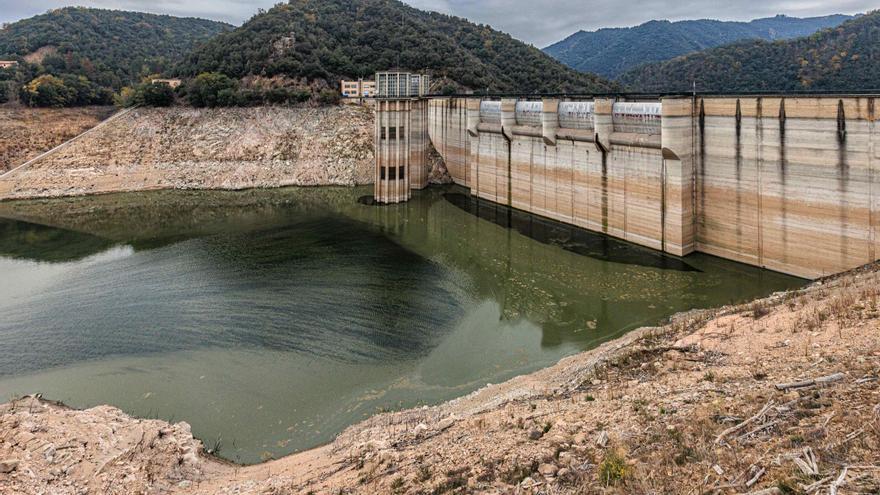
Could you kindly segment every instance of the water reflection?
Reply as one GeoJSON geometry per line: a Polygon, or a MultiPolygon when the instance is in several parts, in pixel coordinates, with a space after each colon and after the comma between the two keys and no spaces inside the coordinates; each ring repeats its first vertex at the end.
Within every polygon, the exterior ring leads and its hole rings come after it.
{"type": "Polygon", "coordinates": [[[0,219],[0,256],[16,259],[28,259],[46,262],[65,262],[78,260],[106,250],[112,246],[112,242],[93,235],[65,230],[32,223],[8,219],[0,219]]]}
{"type": "Polygon", "coordinates": [[[802,284],[801,280],[698,254],[680,260],[591,234],[471,201],[463,190],[432,189],[416,193],[409,203],[378,208],[357,202],[367,188],[314,188],[227,192],[172,191],[0,203],[0,241],[0,397],[37,391],[80,407],[108,402],[136,414],[188,420],[199,437],[229,439],[223,453],[235,461],[256,462],[267,452],[277,456],[328,441],[341,429],[379,409],[438,402],[554,363],[561,358],[638,326],[656,323],[674,312],[738,301],[802,284]]]}
{"type": "Polygon", "coordinates": [[[450,192],[443,195],[446,200],[465,211],[478,217],[503,227],[513,229],[523,235],[542,243],[558,246],[565,250],[604,261],[629,264],[670,270],[689,271],[700,271],[684,261],[666,254],[550,219],[534,215],[503,205],[498,204],[467,194],[450,192]]]}

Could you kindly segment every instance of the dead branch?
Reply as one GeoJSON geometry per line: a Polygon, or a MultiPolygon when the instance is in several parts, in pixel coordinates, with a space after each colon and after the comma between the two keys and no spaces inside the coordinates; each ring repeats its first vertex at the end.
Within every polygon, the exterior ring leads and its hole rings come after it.
{"type": "Polygon", "coordinates": [[[859,428],[861,429],[856,430],[849,434],[843,439],[837,442],[831,444],[823,448],[823,450],[828,451],[832,450],[841,446],[853,440],[866,432],[864,428],[859,428]]]}
{"type": "Polygon", "coordinates": [[[842,380],[847,376],[843,373],[836,373],[834,374],[806,380],[788,383],[776,384],[775,386],[777,390],[784,391],[795,389],[805,388],[818,385],[827,385],[842,380]]]}
{"type": "Polygon", "coordinates": [[[750,431],[737,437],[738,441],[744,438],[746,438],[759,432],[766,429],[770,428],[774,426],[780,422],[779,420],[775,420],[757,427],[750,431]]]}
{"type": "Polygon", "coordinates": [[[833,478],[832,476],[828,476],[818,481],[806,486],[801,485],[805,493],[809,494],[819,489],[826,483],[832,480],[833,478]]]}
{"type": "Polygon", "coordinates": [[[761,476],[766,472],[765,468],[761,467],[751,479],[746,482],[746,487],[750,488],[752,486],[757,483],[761,476]]]}
{"type": "Polygon", "coordinates": [[[829,491],[829,495],[837,495],[837,492],[840,486],[842,486],[846,481],[845,479],[848,471],[848,467],[844,467],[839,476],[831,485],[829,491]]]}
{"type": "Polygon", "coordinates": [[[718,435],[715,440],[715,444],[720,444],[727,436],[737,432],[764,416],[774,404],[774,401],[771,399],[757,414],[742,422],[732,427],[725,430],[718,435]]]}
{"type": "Polygon", "coordinates": [[[791,458],[805,475],[810,476],[818,475],[819,473],[818,464],[814,454],[810,447],[803,448],[803,459],[798,456],[791,458]]]}
{"type": "Polygon", "coordinates": [[[782,493],[780,489],[776,487],[769,488],[753,492],[750,492],[746,495],[781,495],[782,493]]]}

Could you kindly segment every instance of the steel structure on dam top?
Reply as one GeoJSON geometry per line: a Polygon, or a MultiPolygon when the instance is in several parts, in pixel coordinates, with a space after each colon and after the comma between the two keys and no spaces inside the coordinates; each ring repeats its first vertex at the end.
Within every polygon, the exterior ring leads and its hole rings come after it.
{"type": "Polygon", "coordinates": [[[698,251],[808,278],[836,273],[875,260],[880,244],[880,189],[875,185],[880,158],[876,102],[880,92],[828,93],[617,95],[490,97],[439,96],[376,100],[376,200],[385,204],[406,201],[411,193],[427,184],[429,150],[432,145],[442,157],[454,181],[469,188],[477,197],[680,256],[698,251]]]}

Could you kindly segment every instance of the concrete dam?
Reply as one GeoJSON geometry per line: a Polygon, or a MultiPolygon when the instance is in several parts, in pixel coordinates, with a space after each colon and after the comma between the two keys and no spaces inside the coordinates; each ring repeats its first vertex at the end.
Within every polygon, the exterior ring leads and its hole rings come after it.
{"type": "Polygon", "coordinates": [[[429,168],[426,161],[428,141],[438,150],[455,182],[469,188],[473,196],[679,256],[700,252],[807,278],[815,278],[851,269],[876,259],[878,202],[874,169],[880,161],[875,124],[877,116],[874,96],[799,95],[795,96],[698,96],[626,101],[622,98],[567,99],[553,98],[514,99],[441,98],[377,100],[376,110],[376,200],[387,204],[408,200],[412,190],[426,187],[429,168]]]}

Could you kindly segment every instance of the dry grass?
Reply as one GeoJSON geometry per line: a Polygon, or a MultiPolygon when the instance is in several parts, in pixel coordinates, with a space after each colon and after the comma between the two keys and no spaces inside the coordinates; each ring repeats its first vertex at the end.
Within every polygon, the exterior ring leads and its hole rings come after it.
{"type": "Polygon", "coordinates": [[[0,142],[0,173],[13,168],[42,153],[59,145],[94,126],[114,112],[113,107],[91,107],[60,109],[37,109],[6,107],[0,107],[0,134],[4,135],[0,142]]]}

